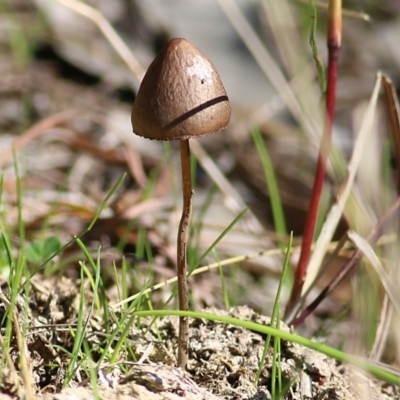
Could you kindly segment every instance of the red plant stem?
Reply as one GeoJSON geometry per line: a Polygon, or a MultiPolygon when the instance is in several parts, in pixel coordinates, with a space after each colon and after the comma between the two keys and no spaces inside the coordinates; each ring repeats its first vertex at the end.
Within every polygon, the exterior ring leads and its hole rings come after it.
{"type": "Polygon", "coordinates": [[[313,187],[311,198],[306,221],[299,261],[295,272],[295,276],[291,294],[285,312],[286,318],[292,311],[301,294],[306,275],[316,223],[319,205],[325,178],[327,160],[331,143],[333,121],[334,117],[336,98],[336,88],[338,72],[338,64],[341,42],[341,0],[329,0],[328,23],[328,65],[327,80],[326,103],[326,114],[324,131],[322,137],[313,187]]]}
{"type": "MultiPolygon", "coordinates": [[[[363,254],[358,248],[346,263],[330,282],[326,286],[314,300],[304,310],[291,324],[294,327],[301,325],[305,320],[318,306],[326,297],[333,290],[337,287],[339,283],[343,281],[346,276],[354,269],[357,263],[361,258],[363,254]]],[[[368,238],[368,242],[371,244],[375,244],[383,233],[383,228],[386,223],[393,220],[398,217],[400,205],[400,196],[384,215],[380,219],[368,238]]]]}

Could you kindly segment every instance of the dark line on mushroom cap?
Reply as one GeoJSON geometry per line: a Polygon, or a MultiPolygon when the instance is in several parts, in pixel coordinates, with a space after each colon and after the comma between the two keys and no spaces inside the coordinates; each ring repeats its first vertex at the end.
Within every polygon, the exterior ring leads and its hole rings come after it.
{"type": "Polygon", "coordinates": [[[172,129],[178,125],[192,116],[193,116],[201,111],[210,107],[216,104],[221,103],[225,101],[229,101],[228,97],[225,94],[224,96],[220,96],[201,104],[200,105],[185,113],[178,117],[174,120],[166,125],[163,129],[168,130],[172,129]]]}

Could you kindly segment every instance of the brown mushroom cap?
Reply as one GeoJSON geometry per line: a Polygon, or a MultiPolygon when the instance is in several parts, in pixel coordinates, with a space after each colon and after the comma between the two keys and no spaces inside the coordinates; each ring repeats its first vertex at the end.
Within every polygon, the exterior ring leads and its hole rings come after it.
{"type": "Polygon", "coordinates": [[[183,38],[176,38],[169,41],[153,61],[149,67],[143,79],[133,106],[131,120],[134,133],[149,139],[165,140],[199,138],[219,131],[225,128],[229,122],[231,113],[230,105],[227,95],[217,71],[208,59],[194,46],[183,38]]]}

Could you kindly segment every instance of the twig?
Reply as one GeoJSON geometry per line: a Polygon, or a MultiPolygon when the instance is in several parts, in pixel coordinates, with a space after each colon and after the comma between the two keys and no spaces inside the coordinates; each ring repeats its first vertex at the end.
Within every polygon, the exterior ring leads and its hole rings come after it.
{"type": "Polygon", "coordinates": [[[79,14],[95,23],[110,43],[112,43],[115,50],[133,73],[138,84],[140,83],[144,75],[144,71],[140,64],[109,22],[103,15],[101,12],[78,0],[56,0],[61,4],[69,8],[79,14]]]}
{"type": "Polygon", "coordinates": [[[281,97],[292,114],[307,131],[311,133],[313,137],[317,137],[319,132],[318,125],[314,120],[306,117],[296,95],[279,67],[268,52],[259,38],[237,5],[235,1],[229,0],[218,0],[218,4],[237,32],[267,78],[272,86],[281,97]]]}
{"type": "Polygon", "coordinates": [[[341,44],[341,25],[342,21],[341,8],[342,7],[341,0],[329,0],[328,23],[328,66],[327,81],[325,126],[322,138],[317,165],[312,193],[306,221],[300,257],[295,273],[294,284],[291,293],[290,298],[285,311],[285,319],[289,316],[301,294],[306,275],[317,217],[318,210],[325,178],[327,160],[330,148],[336,98],[336,88],[338,68],[338,62],[341,44]]]}
{"type": "Polygon", "coordinates": [[[55,114],[43,119],[35,124],[26,131],[19,135],[19,137],[14,141],[12,146],[8,149],[0,153],[0,166],[2,166],[6,161],[12,157],[12,149],[19,150],[22,148],[34,139],[45,133],[49,129],[62,124],[68,121],[73,117],[83,112],[82,111],[76,110],[68,110],[55,114]]]}

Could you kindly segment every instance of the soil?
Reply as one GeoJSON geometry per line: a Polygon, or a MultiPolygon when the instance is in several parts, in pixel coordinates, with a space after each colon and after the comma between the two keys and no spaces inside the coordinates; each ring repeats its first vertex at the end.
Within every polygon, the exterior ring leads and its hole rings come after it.
{"type": "MultiPolygon", "coordinates": [[[[150,318],[135,319],[127,337],[131,347],[131,355],[122,353],[119,360],[112,364],[105,362],[99,365],[97,374],[94,378],[97,383],[93,386],[86,366],[78,362],[66,389],[64,385],[71,361],[68,355],[74,344],[74,331],[77,325],[77,314],[81,297],[79,291],[80,281],[66,278],[54,279],[36,275],[31,282],[30,298],[18,297],[15,317],[21,327],[25,326],[26,347],[23,353],[27,363],[26,373],[22,378],[10,369],[2,371],[1,399],[19,399],[28,398],[29,394],[26,384],[31,383],[30,391],[45,399],[91,398],[112,399],[128,397],[132,399],[253,399],[271,399],[272,349],[268,350],[265,363],[255,384],[266,338],[259,334],[242,328],[212,321],[196,319],[190,319],[190,359],[186,372],[176,367],[176,358],[178,318],[168,317],[155,321],[150,318]]],[[[284,399],[400,399],[399,389],[380,385],[349,366],[341,365],[321,354],[296,344],[281,341],[281,357],[282,385],[287,391],[284,399]]],[[[85,291],[85,337],[94,361],[98,359],[109,335],[101,313],[97,312],[90,313],[93,296],[88,286],[85,291]]],[[[270,319],[245,306],[238,306],[225,311],[212,308],[204,310],[214,314],[225,315],[262,324],[270,324],[270,319]]],[[[21,332],[15,331],[9,356],[16,366],[21,354],[17,338],[21,332]]],[[[0,304],[2,318],[7,305],[2,294],[0,304]]],[[[5,282],[1,289],[7,294],[7,286],[5,282]]],[[[282,323],[280,328],[289,331],[288,327],[282,323]]],[[[109,326],[115,327],[115,321],[111,319],[109,326]]],[[[117,333],[113,345],[117,344],[119,337],[117,333]]]]}

